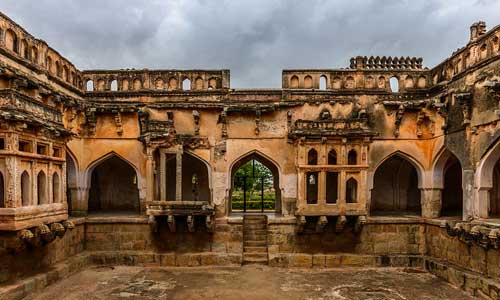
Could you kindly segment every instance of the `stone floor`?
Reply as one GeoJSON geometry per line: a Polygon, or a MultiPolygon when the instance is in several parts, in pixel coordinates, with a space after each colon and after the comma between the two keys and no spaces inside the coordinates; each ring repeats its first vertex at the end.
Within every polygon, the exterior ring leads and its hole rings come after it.
{"type": "Polygon", "coordinates": [[[267,299],[278,300],[282,299],[323,300],[415,300],[475,299],[430,274],[416,270],[404,269],[363,269],[317,270],[285,269],[251,266],[228,268],[189,268],[129,267],[119,266],[117,267],[96,267],[85,270],[49,287],[41,293],[27,298],[31,300],[99,300],[132,299],[136,300],[163,299],[221,299],[267,299]]]}

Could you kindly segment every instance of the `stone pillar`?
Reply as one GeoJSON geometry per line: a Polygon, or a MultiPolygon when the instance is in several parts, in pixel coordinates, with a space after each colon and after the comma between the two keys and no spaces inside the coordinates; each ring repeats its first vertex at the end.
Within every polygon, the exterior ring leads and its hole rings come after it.
{"type": "Polygon", "coordinates": [[[442,189],[436,188],[420,188],[421,194],[421,199],[422,217],[427,218],[436,218],[440,216],[442,201],[441,197],[442,193],[442,189]]]}
{"type": "Polygon", "coordinates": [[[162,150],[160,150],[160,172],[159,176],[160,186],[160,200],[162,201],[166,201],[166,153],[162,150]]]}
{"type": "Polygon", "coordinates": [[[11,156],[7,156],[5,160],[6,168],[6,172],[4,175],[4,181],[6,198],[5,199],[5,207],[9,207],[13,208],[22,206],[21,192],[20,175],[21,175],[18,171],[15,157],[11,156]]]}
{"type": "Polygon", "coordinates": [[[464,168],[463,173],[462,181],[463,193],[463,220],[468,220],[474,217],[474,170],[465,170],[464,168]]]}
{"type": "Polygon", "coordinates": [[[182,150],[180,150],[176,152],[176,197],[175,201],[182,201],[182,153],[183,155],[182,150]]]}
{"type": "Polygon", "coordinates": [[[318,204],[326,204],[326,172],[322,171],[318,173],[318,204]]]}
{"type": "Polygon", "coordinates": [[[69,191],[71,200],[71,212],[72,216],[86,216],[88,213],[88,206],[89,194],[90,188],[86,186],[79,187],[75,186],[73,187],[69,187],[69,191]]]}
{"type": "Polygon", "coordinates": [[[153,153],[153,149],[148,147],[146,150],[146,202],[149,202],[155,200],[154,197],[154,166],[153,153]]]}

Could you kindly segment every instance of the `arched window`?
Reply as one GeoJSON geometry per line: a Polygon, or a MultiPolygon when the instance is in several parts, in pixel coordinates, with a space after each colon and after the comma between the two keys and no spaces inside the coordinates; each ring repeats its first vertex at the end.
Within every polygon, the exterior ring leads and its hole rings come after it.
{"type": "Polygon", "coordinates": [[[24,171],[21,176],[21,192],[22,206],[29,206],[31,201],[30,202],[31,194],[31,187],[29,174],[25,171],[24,171]]]}
{"type": "Polygon", "coordinates": [[[124,91],[130,90],[129,89],[129,80],[127,79],[123,79],[122,82],[122,88],[120,88],[124,91]]]}
{"type": "Polygon", "coordinates": [[[94,85],[92,80],[88,80],[86,83],[86,91],[94,91],[94,85]]]}
{"type": "Polygon", "coordinates": [[[320,78],[319,87],[320,90],[326,90],[327,88],[327,80],[326,76],[322,75],[320,78]]]}
{"type": "Polygon", "coordinates": [[[29,53],[30,51],[27,41],[23,39],[21,43],[22,53],[23,58],[28,59],[29,59],[29,53]]]}
{"type": "Polygon", "coordinates": [[[425,88],[426,86],[426,77],[422,75],[422,76],[419,77],[417,85],[420,88],[425,88]]]}
{"type": "Polygon", "coordinates": [[[117,91],[118,89],[118,83],[116,79],[115,79],[111,81],[110,88],[111,91],[117,91]]]}
{"type": "Polygon", "coordinates": [[[418,175],[417,170],[410,162],[400,155],[393,155],[379,166],[375,172],[373,187],[371,194],[371,213],[374,214],[420,214],[421,208],[420,191],[418,185],[418,175]]]}
{"type": "Polygon", "coordinates": [[[484,44],[480,47],[480,59],[485,59],[487,56],[487,46],[488,45],[484,44]]]}
{"type": "Polygon", "coordinates": [[[348,89],[352,89],[356,87],[355,85],[355,81],[353,77],[352,76],[348,76],[346,79],[345,87],[348,89]]]}
{"type": "Polygon", "coordinates": [[[397,77],[394,76],[389,79],[390,88],[393,93],[398,93],[399,91],[399,81],[397,77]]]}
{"type": "Polygon", "coordinates": [[[413,88],[414,86],[414,81],[412,76],[408,75],[405,80],[405,88],[413,88]]]}
{"type": "Polygon", "coordinates": [[[217,80],[214,78],[210,78],[209,81],[209,89],[212,88],[212,89],[216,89],[217,87],[217,80]]]}
{"type": "Polygon", "coordinates": [[[203,88],[203,79],[200,77],[198,77],[195,81],[195,89],[198,90],[202,90],[203,88]]]}
{"type": "Polygon", "coordinates": [[[38,63],[38,51],[36,47],[32,47],[31,50],[31,59],[34,63],[38,63]]]}
{"type": "Polygon", "coordinates": [[[299,86],[299,78],[295,75],[291,77],[290,82],[290,88],[298,88],[299,86]]]}
{"type": "Polygon", "coordinates": [[[38,173],[37,180],[37,204],[46,204],[48,203],[47,198],[47,192],[46,177],[45,172],[41,171],[38,173]]]}
{"type": "Polygon", "coordinates": [[[136,90],[141,90],[142,88],[142,83],[140,79],[134,79],[133,84],[133,90],[138,91],[136,90]]]}
{"type": "Polygon", "coordinates": [[[17,36],[15,32],[9,29],[8,29],[5,34],[5,42],[6,48],[17,53],[18,53],[19,50],[18,45],[18,40],[17,36]]]}
{"type": "Polygon", "coordinates": [[[348,153],[348,165],[356,165],[358,164],[357,159],[357,152],[353,149],[351,149],[348,153]]]}
{"type": "Polygon", "coordinates": [[[306,77],[305,75],[304,82],[304,88],[313,88],[313,80],[311,76],[307,75],[306,77]]]}
{"type": "Polygon", "coordinates": [[[5,183],[4,179],[3,174],[4,173],[0,172],[0,206],[1,208],[5,207],[5,183]]]}
{"type": "Polygon", "coordinates": [[[49,74],[52,74],[52,58],[49,56],[46,57],[46,63],[45,61],[46,67],[46,68],[49,74]]]}
{"type": "Polygon", "coordinates": [[[185,90],[190,90],[191,88],[191,81],[187,78],[185,78],[182,82],[182,89],[185,90]]]}
{"type": "Polygon", "coordinates": [[[345,197],[346,203],[357,203],[357,192],[358,186],[357,181],[353,178],[351,177],[346,183],[346,193],[345,197]]]}
{"type": "Polygon", "coordinates": [[[318,154],[316,150],[315,149],[311,149],[308,151],[307,160],[307,164],[310,165],[317,165],[318,163],[318,154]]]}
{"type": "Polygon", "coordinates": [[[177,87],[178,82],[176,78],[174,77],[173,77],[169,79],[168,90],[173,91],[171,90],[175,90],[179,87],[177,87]]]}
{"type": "Polygon", "coordinates": [[[67,66],[64,66],[63,69],[63,77],[65,81],[69,83],[70,81],[70,74],[69,70],[67,66]]]}
{"type": "Polygon", "coordinates": [[[164,89],[164,82],[162,78],[157,78],[155,81],[155,89],[162,90],[160,89],[164,89]]]}
{"type": "Polygon", "coordinates": [[[139,212],[140,205],[136,171],[132,166],[122,159],[115,155],[113,155],[104,160],[94,167],[91,173],[91,186],[89,194],[89,199],[88,206],[89,212],[104,211],[116,211],[139,212]]]}
{"type": "Polygon", "coordinates": [[[52,200],[53,203],[58,203],[61,201],[60,196],[61,193],[60,188],[60,181],[59,176],[57,172],[54,172],[53,176],[52,177],[52,200]]]}
{"type": "Polygon", "coordinates": [[[328,156],[328,165],[336,165],[337,163],[337,154],[335,150],[333,149],[329,151],[328,156]]]}
{"type": "Polygon", "coordinates": [[[56,67],[56,74],[58,77],[62,77],[62,68],[59,61],[56,61],[55,65],[56,67]]]}

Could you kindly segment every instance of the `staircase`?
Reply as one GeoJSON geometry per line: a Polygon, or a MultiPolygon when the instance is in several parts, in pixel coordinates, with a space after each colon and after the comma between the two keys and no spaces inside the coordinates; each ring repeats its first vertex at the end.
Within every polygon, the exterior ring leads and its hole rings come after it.
{"type": "Polygon", "coordinates": [[[267,265],[268,263],[267,229],[267,216],[263,215],[245,215],[243,218],[243,265],[252,264],[256,264],[267,265]]]}

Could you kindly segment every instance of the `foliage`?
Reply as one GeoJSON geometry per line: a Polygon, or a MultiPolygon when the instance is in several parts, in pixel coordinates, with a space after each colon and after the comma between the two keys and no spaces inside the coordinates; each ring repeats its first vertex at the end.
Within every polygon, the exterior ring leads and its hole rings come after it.
{"type": "Polygon", "coordinates": [[[232,209],[237,210],[244,210],[244,190],[246,193],[246,209],[261,209],[262,203],[262,190],[263,194],[264,209],[271,210],[275,208],[275,193],[273,181],[273,174],[269,169],[257,160],[251,160],[240,167],[235,174],[232,195],[232,209]]]}

